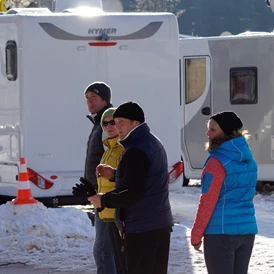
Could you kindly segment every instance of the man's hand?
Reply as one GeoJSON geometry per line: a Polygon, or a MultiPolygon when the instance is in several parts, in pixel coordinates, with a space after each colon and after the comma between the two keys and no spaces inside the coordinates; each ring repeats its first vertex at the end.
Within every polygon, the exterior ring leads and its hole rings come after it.
{"type": "Polygon", "coordinates": [[[88,200],[93,204],[94,208],[97,208],[97,211],[100,207],[101,209],[101,197],[103,194],[101,193],[99,193],[96,195],[88,197],[88,200]]]}
{"type": "Polygon", "coordinates": [[[96,168],[96,177],[99,178],[97,177],[102,177],[108,179],[113,179],[115,174],[115,168],[114,170],[111,166],[104,164],[99,164],[96,168]]]}

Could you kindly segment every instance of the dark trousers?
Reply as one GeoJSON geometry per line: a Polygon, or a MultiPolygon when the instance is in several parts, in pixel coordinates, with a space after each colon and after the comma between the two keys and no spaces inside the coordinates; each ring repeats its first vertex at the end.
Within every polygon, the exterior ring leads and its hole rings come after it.
{"type": "Polygon", "coordinates": [[[124,253],[123,251],[122,253],[122,240],[115,222],[110,222],[108,223],[108,227],[111,243],[114,254],[117,272],[119,274],[126,274],[125,258],[124,253]]]}
{"type": "Polygon", "coordinates": [[[125,234],[125,256],[126,260],[127,274],[167,274],[170,242],[170,235],[171,229],[165,229],[136,234],[125,234]]]}
{"type": "Polygon", "coordinates": [[[251,256],[255,238],[255,235],[221,235],[204,235],[204,256],[207,269],[209,274],[247,274],[248,270],[249,261],[251,256]]]}

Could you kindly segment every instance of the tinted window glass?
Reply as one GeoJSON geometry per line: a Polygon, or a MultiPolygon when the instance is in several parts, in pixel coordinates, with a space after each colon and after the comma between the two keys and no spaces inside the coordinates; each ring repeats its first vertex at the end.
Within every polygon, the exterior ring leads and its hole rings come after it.
{"type": "Polygon", "coordinates": [[[206,58],[189,58],[185,60],[185,82],[186,98],[185,100],[186,104],[190,103],[194,101],[201,96],[205,89],[206,85],[206,58]]]}
{"type": "Polygon", "coordinates": [[[251,68],[232,68],[230,71],[230,100],[231,104],[255,104],[258,102],[257,83],[257,68],[253,67],[249,67],[251,68]]]}

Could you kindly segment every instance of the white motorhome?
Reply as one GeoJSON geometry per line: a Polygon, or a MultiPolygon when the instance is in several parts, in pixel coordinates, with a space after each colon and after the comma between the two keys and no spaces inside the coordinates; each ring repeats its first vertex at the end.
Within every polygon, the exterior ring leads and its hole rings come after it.
{"type": "Polygon", "coordinates": [[[10,199],[17,194],[17,179],[20,157],[25,157],[30,177],[31,187],[33,196],[49,205],[59,205],[80,203],[71,194],[71,188],[83,174],[87,138],[92,126],[91,122],[86,118],[87,108],[84,96],[84,90],[92,81],[105,81],[113,88],[113,103],[114,107],[127,100],[137,101],[144,109],[147,121],[153,133],[161,139],[167,151],[170,176],[170,189],[182,186],[183,178],[181,156],[180,125],[180,102],[179,61],[179,45],[177,20],[174,15],[167,13],[156,14],[124,13],[104,13],[95,9],[93,14],[80,14],[76,12],[53,13],[46,9],[14,9],[0,16],[0,192],[1,198],[10,199]]]}
{"type": "Polygon", "coordinates": [[[239,35],[202,38],[180,39],[180,46],[181,84],[182,88],[181,103],[181,115],[182,119],[181,132],[181,144],[184,163],[184,170],[186,178],[200,178],[201,171],[207,154],[204,150],[204,145],[207,140],[205,135],[206,129],[206,122],[213,113],[226,110],[233,110],[244,120],[244,128],[249,131],[250,137],[249,143],[259,168],[258,181],[274,181],[274,94],[273,89],[274,65],[274,33],[247,32],[239,35]]]}

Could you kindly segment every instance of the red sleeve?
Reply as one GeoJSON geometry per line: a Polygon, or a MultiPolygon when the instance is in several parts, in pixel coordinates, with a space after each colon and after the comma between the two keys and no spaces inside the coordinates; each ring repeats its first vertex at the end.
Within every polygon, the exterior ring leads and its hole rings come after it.
{"type": "Polygon", "coordinates": [[[215,158],[210,158],[205,167],[203,171],[202,183],[210,184],[208,190],[200,196],[200,200],[197,211],[196,216],[191,232],[191,245],[195,245],[201,242],[204,232],[211,217],[216,205],[224,179],[226,174],[225,170],[223,166],[219,160],[215,158]]]}

